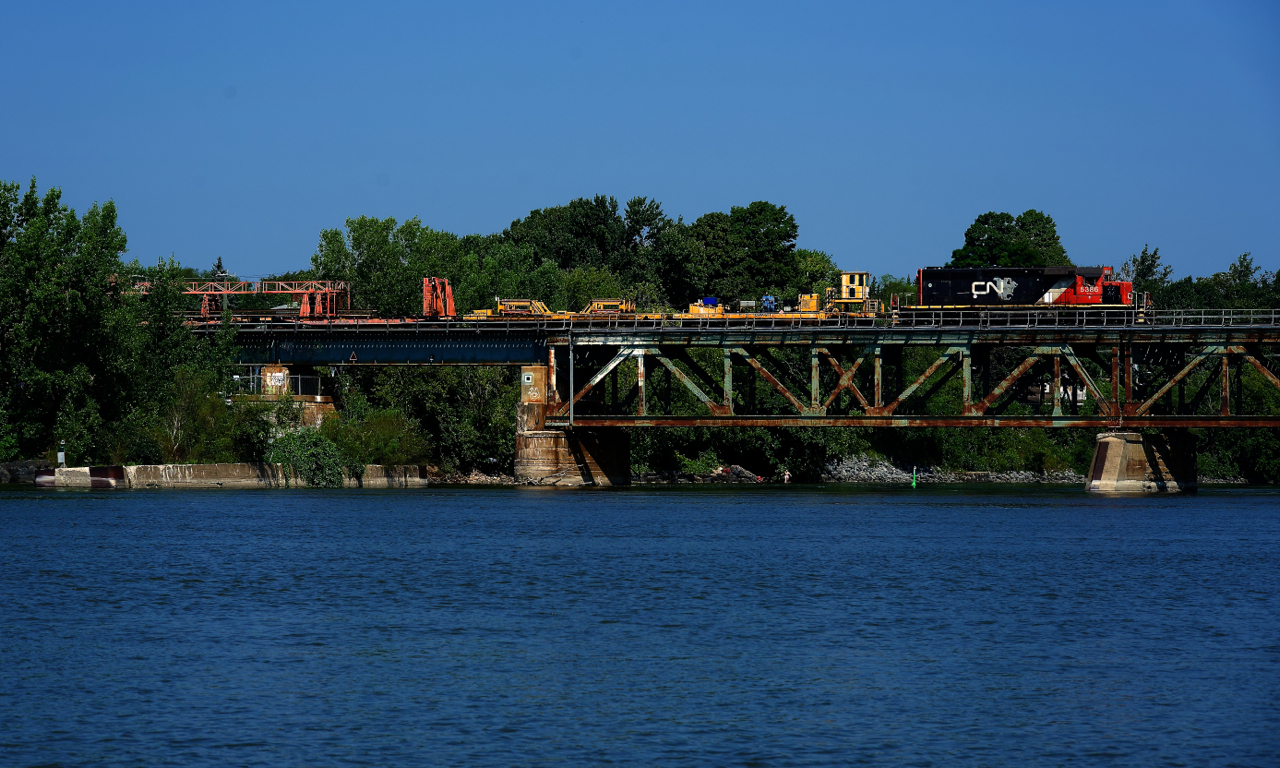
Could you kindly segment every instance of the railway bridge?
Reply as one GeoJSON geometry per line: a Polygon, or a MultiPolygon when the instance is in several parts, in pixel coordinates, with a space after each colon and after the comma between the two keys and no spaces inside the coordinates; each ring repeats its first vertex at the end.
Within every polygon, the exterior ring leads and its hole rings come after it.
{"type": "MultiPolygon", "coordinates": [[[[1101,431],[1090,482],[1098,490],[1174,490],[1194,485],[1194,454],[1185,427],[1280,427],[1275,390],[1280,390],[1280,310],[1203,310],[1077,309],[1039,312],[984,310],[913,311],[882,318],[839,316],[829,318],[712,316],[692,319],[618,316],[471,320],[275,318],[238,322],[237,335],[242,364],[298,367],[388,365],[500,365],[521,367],[521,402],[518,407],[517,474],[528,480],[560,484],[618,484],[630,477],[626,427],[727,426],[892,427],[1085,427],[1101,431]],[[1163,436],[1139,436],[1151,427],[1163,430],[1163,436]]],[[[219,321],[197,323],[198,332],[215,332],[219,321]]]]}

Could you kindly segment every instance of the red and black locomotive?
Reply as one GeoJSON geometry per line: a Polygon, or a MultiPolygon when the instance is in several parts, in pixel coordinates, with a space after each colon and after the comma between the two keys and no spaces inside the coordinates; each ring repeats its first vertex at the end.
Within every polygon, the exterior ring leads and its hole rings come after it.
{"type": "Polygon", "coordinates": [[[1053,266],[1049,267],[992,267],[970,268],[932,267],[918,270],[918,307],[959,308],[1042,309],[1054,307],[1080,307],[1119,308],[1129,306],[1133,300],[1132,282],[1118,279],[1112,267],[1053,266]]]}

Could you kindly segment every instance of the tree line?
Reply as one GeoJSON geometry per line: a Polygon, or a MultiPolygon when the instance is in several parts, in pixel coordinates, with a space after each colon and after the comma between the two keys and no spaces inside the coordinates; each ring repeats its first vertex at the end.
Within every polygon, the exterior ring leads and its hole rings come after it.
{"type": "MultiPolygon", "coordinates": [[[[17,182],[0,182],[0,459],[51,458],[63,441],[71,464],[282,460],[306,464],[318,479],[371,463],[431,463],[445,470],[512,471],[516,372],[502,368],[362,368],[325,379],[341,413],[315,430],[302,429],[292,405],[232,402],[237,351],[230,331],[199,340],[181,323],[180,310],[197,308],[197,298],[181,295],[182,280],[227,277],[220,260],[203,271],[169,258],[146,265],[130,257],[114,203],[95,204],[81,216],[65,204],[57,187],[40,192],[34,179],[25,190],[17,182]],[[135,279],[153,283],[145,298],[128,289],[135,279]]],[[[581,309],[591,298],[627,297],[646,310],[678,308],[706,296],[735,301],[773,294],[785,301],[838,284],[840,271],[830,253],[797,247],[798,224],[785,206],[759,201],[686,220],[667,216],[658,200],[596,196],[532,211],[498,233],[459,235],[425,226],[419,219],[356,217],[321,232],[309,267],[272,278],[349,280],[355,306],[387,317],[419,314],[423,276],[448,277],[460,312],[491,306],[495,296],[539,298],[553,309],[581,309]]],[[[917,430],[769,428],[633,429],[633,464],[636,468],[694,470],[735,462],[768,476],[788,467],[797,477],[814,479],[831,459],[867,451],[903,461],[971,470],[1084,469],[1093,446],[1088,430],[991,429],[917,430]]],[[[1220,274],[1176,279],[1156,249],[1145,248],[1123,264],[1123,272],[1164,307],[1278,307],[1276,274],[1257,268],[1247,253],[1220,274]]],[[[992,211],[978,216],[949,261],[954,266],[1027,266],[1071,263],[1050,215],[1032,209],[1016,216],[992,211]]],[[[1280,438],[1274,430],[1204,430],[1201,463],[1220,473],[1270,480],[1280,468],[1280,438]]],[[[874,279],[873,291],[882,298],[915,293],[911,278],[884,274],[874,279]]],[[[230,310],[264,308],[279,297],[232,296],[230,310]]]]}

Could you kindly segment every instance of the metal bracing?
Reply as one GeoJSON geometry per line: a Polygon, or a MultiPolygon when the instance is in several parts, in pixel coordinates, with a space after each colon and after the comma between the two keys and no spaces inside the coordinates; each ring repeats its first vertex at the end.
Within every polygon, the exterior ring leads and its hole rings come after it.
{"type": "MultiPolygon", "coordinates": [[[[614,392],[612,407],[604,394],[594,399],[590,415],[578,412],[573,423],[585,426],[779,426],[994,426],[1095,427],[1280,425],[1280,413],[1241,414],[1238,394],[1234,410],[1230,391],[1233,371],[1237,390],[1246,367],[1255,372],[1272,387],[1280,391],[1280,380],[1260,346],[1206,345],[1197,348],[1144,345],[1072,345],[1063,343],[1020,348],[1021,360],[994,375],[1003,375],[989,391],[980,385],[991,376],[991,346],[949,344],[903,387],[905,366],[902,345],[807,345],[788,362],[778,346],[723,346],[713,358],[708,349],[696,360],[688,346],[618,346],[579,391],[551,395],[560,405],[551,412],[549,424],[564,418],[583,397],[630,358],[636,361],[636,380],[625,393],[614,392]],[[651,357],[692,396],[694,412],[654,412],[659,403],[646,396],[646,357],[651,357]],[[1170,395],[1214,357],[1221,358],[1221,393],[1215,410],[1205,402],[1206,380],[1190,402],[1170,395]],[[752,378],[762,379],[784,404],[781,412],[762,412],[742,395],[753,390],[752,378]],[[939,401],[949,402],[953,413],[912,413],[925,405],[936,411],[939,401]],[[780,370],[808,385],[805,395],[788,385],[780,370]],[[738,365],[751,372],[745,391],[733,372],[738,365]],[[1177,359],[1176,374],[1158,373],[1177,359]],[[803,358],[808,357],[807,377],[800,373],[803,358]],[[1110,368],[1109,388],[1099,383],[1110,368]],[[848,391],[847,412],[839,396],[848,391]],[[899,382],[892,390],[886,386],[892,377],[899,382]],[[961,386],[946,389],[957,376],[961,386]],[[706,369],[716,359],[714,375],[706,369]],[[1019,384],[1030,377],[1034,384],[1019,384]]],[[[589,365],[582,356],[570,356],[569,365],[589,365]]]]}

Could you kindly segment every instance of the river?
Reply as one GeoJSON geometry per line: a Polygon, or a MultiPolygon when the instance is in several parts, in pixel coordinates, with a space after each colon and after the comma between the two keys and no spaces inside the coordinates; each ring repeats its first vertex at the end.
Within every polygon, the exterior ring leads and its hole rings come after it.
{"type": "Polygon", "coordinates": [[[572,491],[529,488],[436,488],[419,491],[0,491],[0,763],[6,766],[644,765],[1275,765],[1280,763],[1280,491],[1212,488],[1187,496],[1102,499],[1072,488],[988,487],[670,487],[572,491]]]}

